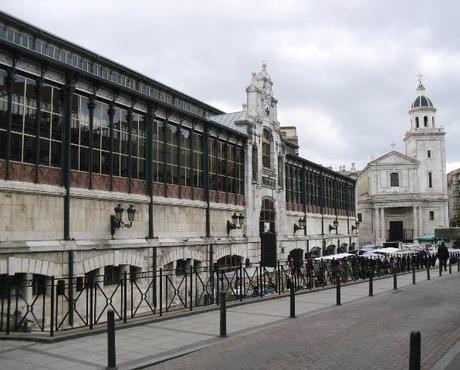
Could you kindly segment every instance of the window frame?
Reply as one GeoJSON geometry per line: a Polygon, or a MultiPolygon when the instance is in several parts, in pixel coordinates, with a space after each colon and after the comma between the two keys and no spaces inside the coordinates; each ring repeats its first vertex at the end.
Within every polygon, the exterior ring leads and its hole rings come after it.
{"type": "Polygon", "coordinates": [[[397,172],[391,172],[390,175],[390,187],[398,187],[400,186],[399,177],[399,173],[397,172]]]}

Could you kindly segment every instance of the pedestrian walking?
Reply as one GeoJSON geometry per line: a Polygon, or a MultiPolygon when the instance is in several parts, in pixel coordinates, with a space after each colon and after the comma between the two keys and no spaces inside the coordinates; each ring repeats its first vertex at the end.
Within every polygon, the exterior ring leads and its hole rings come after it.
{"type": "Polygon", "coordinates": [[[439,261],[439,264],[444,267],[444,271],[447,271],[447,261],[449,257],[449,254],[448,249],[445,243],[443,241],[438,247],[437,253],[437,257],[439,261]]]}

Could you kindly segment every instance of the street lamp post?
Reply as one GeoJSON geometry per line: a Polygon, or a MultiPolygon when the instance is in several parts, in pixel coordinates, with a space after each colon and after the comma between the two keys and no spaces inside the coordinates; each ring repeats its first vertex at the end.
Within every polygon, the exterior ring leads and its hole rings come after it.
{"type": "Polygon", "coordinates": [[[299,230],[304,230],[306,226],[306,217],[304,216],[303,218],[299,218],[298,223],[299,224],[294,224],[294,234],[299,230]]]}
{"type": "Polygon", "coordinates": [[[235,211],[234,213],[231,218],[232,218],[232,221],[227,221],[227,233],[229,236],[230,231],[234,229],[240,229],[243,227],[244,223],[244,215],[240,212],[237,214],[235,211]]]}
{"type": "Polygon", "coordinates": [[[111,224],[111,230],[112,240],[116,231],[121,228],[130,228],[132,227],[136,211],[133,205],[130,205],[128,209],[127,210],[128,219],[128,223],[123,222],[122,217],[123,219],[124,208],[120,205],[122,204],[118,204],[114,209],[115,214],[110,216],[111,224]]]}

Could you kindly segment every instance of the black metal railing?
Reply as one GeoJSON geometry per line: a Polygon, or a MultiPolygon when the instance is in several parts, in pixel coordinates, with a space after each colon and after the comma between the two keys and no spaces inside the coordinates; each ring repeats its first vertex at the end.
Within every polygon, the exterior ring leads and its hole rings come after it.
{"type": "MultiPolygon", "coordinates": [[[[124,272],[119,277],[104,281],[104,276],[87,275],[68,278],[48,278],[37,290],[33,285],[33,280],[18,281],[7,277],[0,289],[0,333],[40,331],[52,336],[57,332],[86,327],[90,329],[106,321],[107,310],[113,310],[116,319],[125,322],[132,319],[153,316],[161,316],[174,311],[189,310],[205,306],[219,304],[219,295],[223,293],[227,301],[259,299],[269,295],[287,293],[292,285],[296,291],[318,289],[336,284],[338,279],[343,284],[374,278],[388,276],[397,273],[410,273],[413,266],[417,270],[435,266],[436,256],[420,252],[410,255],[372,260],[356,256],[341,260],[311,259],[305,260],[295,268],[289,266],[288,261],[278,261],[275,267],[266,267],[259,264],[231,266],[224,269],[213,270],[208,268],[164,269],[134,273],[124,272]]],[[[456,263],[460,256],[456,253],[451,255],[451,263],[456,263]]]]}

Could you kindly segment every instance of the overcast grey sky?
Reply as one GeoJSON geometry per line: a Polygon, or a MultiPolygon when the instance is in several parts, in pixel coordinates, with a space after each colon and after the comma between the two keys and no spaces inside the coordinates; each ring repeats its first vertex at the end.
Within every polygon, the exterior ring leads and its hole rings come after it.
{"type": "Polygon", "coordinates": [[[296,1],[292,0],[236,1],[140,1],[102,1],[2,0],[2,10],[140,72],[227,112],[241,110],[251,72],[258,72],[264,60],[274,83],[274,93],[278,101],[278,117],[281,125],[297,125],[302,157],[336,168],[356,162],[360,169],[373,157],[377,157],[389,151],[393,141],[397,150],[404,152],[403,135],[410,125],[407,112],[416,96],[417,74],[422,73],[427,93],[438,111],[438,122],[447,132],[447,171],[460,167],[460,105],[456,102],[460,96],[460,1],[296,1]]]}

